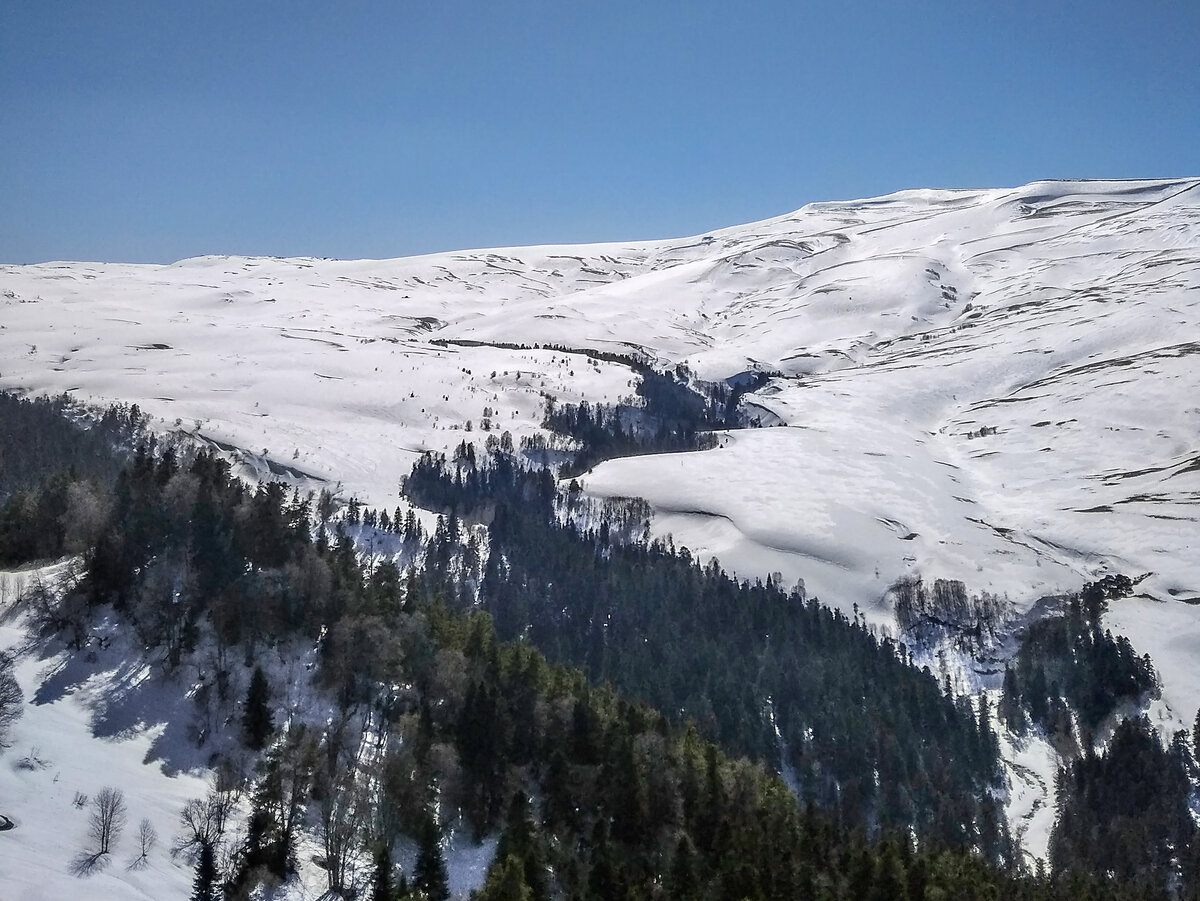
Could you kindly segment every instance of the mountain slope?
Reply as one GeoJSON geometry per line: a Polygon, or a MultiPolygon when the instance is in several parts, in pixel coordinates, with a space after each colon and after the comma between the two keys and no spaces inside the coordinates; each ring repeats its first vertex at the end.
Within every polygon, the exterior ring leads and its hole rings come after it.
{"type": "Polygon", "coordinates": [[[418,452],[482,440],[481,419],[520,438],[539,431],[543,392],[563,400],[611,401],[632,393],[632,374],[622,365],[558,351],[487,347],[486,342],[645,353],[664,365],[685,363],[703,379],[728,378],[754,366],[782,375],[745,402],[782,428],[735,433],[716,451],[605,462],[582,482],[596,496],[641,494],[657,508],[656,529],[748,576],[778,571],[835,604],[863,606],[874,619],[891,619],[880,600],[893,579],[905,574],[962,579],[973,590],[1007,594],[1020,605],[1108,569],[1149,576],[1110,616],[1165,670],[1167,704],[1186,722],[1200,703],[1200,675],[1188,650],[1200,640],[1200,588],[1196,509],[1200,493],[1200,375],[1192,357],[1200,342],[1200,180],[1041,183],[1014,189],[905,192],[865,201],[813,204],[784,217],[684,239],[630,244],[505,249],[360,262],[205,257],[165,266],[66,263],[1,268],[0,386],[133,402],[177,427],[251,451],[250,464],[317,477],[387,507],[418,452]]]}

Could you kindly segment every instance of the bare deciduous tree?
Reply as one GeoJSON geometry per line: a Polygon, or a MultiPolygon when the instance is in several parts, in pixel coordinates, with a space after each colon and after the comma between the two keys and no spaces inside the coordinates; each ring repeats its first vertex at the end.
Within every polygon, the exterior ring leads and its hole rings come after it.
{"type": "Polygon", "coordinates": [[[13,664],[12,659],[8,654],[0,653],[0,748],[7,747],[7,733],[11,727],[21,715],[23,710],[23,696],[20,686],[13,673],[13,664]]]}
{"type": "Polygon", "coordinates": [[[343,895],[349,890],[351,894],[356,892],[359,874],[354,871],[354,857],[353,850],[357,845],[365,800],[354,784],[354,774],[352,770],[329,785],[320,805],[321,827],[320,833],[324,851],[324,860],[330,892],[343,895]]]}
{"type": "Polygon", "coordinates": [[[213,787],[204,799],[192,799],[186,803],[180,814],[181,835],[176,839],[173,853],[177,854],[187,852],[205,845],[216,847],[225,831],[227,820],[237,800],[237,795],[234,790],[222,787],[213,787]]]}
{"type": "Polygon", "coordinates": [[[72,482],[67,489],[67,512],[62,518],[65,526],[64,549],[69,554],[79,554],[96,544],[97,539],[106,523],[112,506],[111,496],[106,490],[98,489],[89,482],[72,482]]]}
{"type": "Polygon", "coordinates": [[[127,809],[122,790],[111,787],[104,787],[93,800],[93,811],[90,824],[90,834],[96,843],[96,855],[108,854],[111,847],[118,839],[126,823],[127,809]]]}
{"type": "Polygon", "coordinates": [[[139,822],[138,831],[139,854],[130,865],[133,868],[139,868],[148,865],[148,855],[157,843],[158,835],[153,825],[148,818],[144,818],[139,822]]]}

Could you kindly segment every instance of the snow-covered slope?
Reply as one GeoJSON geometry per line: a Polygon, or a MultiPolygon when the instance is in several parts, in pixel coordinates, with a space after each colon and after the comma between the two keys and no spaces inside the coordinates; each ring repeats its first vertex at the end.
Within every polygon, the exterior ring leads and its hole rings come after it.
{"type": "Polygon", "coordinates": [[[644,495],[658,510],[656,528],[748,575],[777,571],[837,605],[859,604],[880,620],[885,587],[903,573],[963,579],[971,590],[1008,594],[1019,606],[1107,569],[1148,576],[1114,614],[1167,674],[1167,701],[1188,721],[1200,702],[1200,673],[1189,649],[1199,642],[1200,594],[1200,366],[1200,179],[1127,182],[1042,182],[1015,189],[905,192],[865,201],[812,204],[786,216],[686,239],[628,244],[500,249],[381,261],[204,257],[165,266],[71,263],[0,267],[0,387],[73,392],[87,399],[135,401],[167,424],[253,451],[259,464],[287,465],[389,508],[417,452],[485,439],[481,421],[518,439],[539,429],[543,392],[565,399],[613,400],[633,390],[628,368],[558,351],[506,349],[495,344],[552,344],[596,350],[644,351],[663,364],[686,363],[702,378],[719,380],[754,366],[784,374],[748,401],[783,427],[731,434],[716,451],[608,462],[583,481],[593,495],[644,495]]]}
{"type": "Polygon", "coordinates": [[[169,735],[165,720],[179,712],[168,693],[138,661],[126,637],[100,624],[95,633],[113,642],[87,656],[33,641],[25,620],[16,613],[16,597],[36,578],[54,582],[65,568],[62,563],[39,571],[0,572],[0,651],[18,651],[16,673],[27,703],[10,736],[12,747],[0,755],[0,813],[13,827],[0,835],[0,897],[24,901],[50,901],[71,897],[141,900],[188,897],[193,873],[188,861],[169,853],[178,829],[179,811],[189,799],[204,796],[208,786],[196,767],[179,766],[178,751],[189,761],[199,755],[192,744],[169,735]],[[110,856],[89,860],[96,846],[90,831],[93,798],[107,786],[124,794],[127,812],[125,829],[117,831],[110,856]],[[143,857],[138,831],[145,820],[156,835],[143,857]],[[89,875],[82,883],[77,874],[89,875]]]}

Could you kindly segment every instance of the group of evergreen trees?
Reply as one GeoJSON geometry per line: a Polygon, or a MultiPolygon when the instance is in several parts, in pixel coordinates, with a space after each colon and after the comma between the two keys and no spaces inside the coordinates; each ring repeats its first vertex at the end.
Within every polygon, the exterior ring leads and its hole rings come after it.
{"type": "Polygon", "coordinates": [[[1015,732],[1034,727],[1045,732],[1067,759],[1056,779],[1057,818],[1051,835],[1050,862],[1056,874],[1100,874],[1153,895],[1169,887],[1177,898],[1200,899],[1200,833],[1190,812],[1195,799],[1193,786],[1199,776],[1193,744],[1181,730],[1166,747],[1146,716],[1129,715],[1159,693],[1158,679],[1148,656],[1139,656],[1124,636],[1114,636],[1100,625],[1109,602],[1131,594],[1132,581],[1124,575],[1110,575],[1086,585],[1079,594],[1063,598],[1062,611],[1036,620],[1024,629],[1016,655],[1005,671],[999,714],[1015,732]]]}
{"type": "Polygon", "coordinates": [[[559,474],[564,477],[578,475],[603,460],[639,454],[676,452],[707,449],[717,446],[715,430],[740,427],[746,424],[738,406],[744,394],[766,382],[767,376],[759,372],[731,386],[721,383],[706,386],[703,394],[690,385],[686,368],[661,373],[643,364],[634,367],[639,377],[636,391],[641,403],[601,404],[557,404],[548,398],[543,426],[548,430],[574,438],[581,445],[572,459],[561,467],[559,474]]]}
{"type": "MultiPolygon", "coordinates": [[[[335,619],[341,595],[313,541],[312,501],[275,482],[252,489],[231,475],[229,464],[204,451],[183,465],[169,448],[157,455],[144,445],[116,481],[109,518],[87,558],[87,591],[92,604],[109,602],[130,617],[146,645],[160,649],[169,668],[194,646],[200,618],[208,619],[222,648],[262,641],[269,636],[318,630],[320,623],[335,619]]],[[[353,558],[353,544],[344,536],[333,551],[353,558]]]]}
{"type": "Polygon", "coordinates": [[[1165,748],[1149,721],[1144,717],[1123,719],[1103,752],[1096,754],[1090,747],[1059,773],[1057,787],[1058,818],[1052,834],[1050,862],[1057,873],[1103,874],[1127,885],[1140,885],[1156,891],[1167,885],[1185,899],[1200,898],[1200,836],[1190,810],[1195,762],[1184,731],[1165,748]]]}
{"type": "Polygon", "coordinates": [[[415,501],[461,518],[488,512],[490,548],[478,598],[504,640],[525,636],[553,660],[583,668],[594,682],[606,682],[666,713],[673,721],[691,721],[724,746],[790,772],[801,796],[833,812],[841,825],[877,830],[914,828],[924,838],[953,847],[977,847],[997,861],[1011,855],[1001,810],[992,795],[1000,780],[998,743],[985,713],[946,692],[931,674],[909,666],[905,648],[874,636],[863,624],[772,584],[737,582],[713,563],[703,568],[683,550],[613,541],[607,520],[584,532],[557,515],[555,483],[549,472],[522,469],[513,458],[497,455],[473,469],[451,471],[432,455],[417,463],[406,485],[415,501]]]}
{"type": "Polygon", "coordinates": [[[8,501],[15,493],[36,489],[48,477],[72,470],[81,478],[93,478],[105,483],[111,482],[122,467],[126,452],[141,435],[146,421],[138,406],[113,405],[94,417],[68,396],[25,398],[13,393],[0,392],[0,502],[8,501]]]}
{"type": "Polygon", "coordinates": [[[564,476],[578,475],[603,460],[646,453],[662,453],[708,449],[717,446],[717,437],[709,431],[698,431],[690,425],[672,424],[649,417],[642,407],[597,404],[593,407],[585,401],[579,404],[548,405],[543,424],[546,429],[574,438],[581,446],[570,463],[564,464],[561,471],[564,476]]]}
{"type": "Polygon", "coordinates": [[[1111,577],[1086,586],[1080,594],[1066,599],[1062,614],[1043,617],[1027,626],[1015,656],[1005,670],[1000,713],[1011,727],[1020,731],[1027,719],[1055,738],[1061,749],[1091,745],[1094,733],[1119,706],[1133,704],[1158,694],[1158,682],[1149,656],[1139,656],[1125,636],[1115,636],[1102,628],[1102,617],[1109,599],[1126,595],[1130,590],[1128,577],[1111,577]]]}
{"type": "MultiPolygon", "coordinates": [[[[327,540],[308,503],[275,485],[249,490],[207,453],[184,464],[165,451],[156,458],[142,451],[118,480],[112,512],[81,589],[94,605],[110,603],[136,623],[147,644],[178,663],[205,630],[231,647],[301,635],[320,639],[322,681],[348,712],[368,713],[385,749],[365,781],[352,776],[361,763],[340,728],[293,725],[279,735],[262,709],[265,676],[252,676],[242,722],[246,744],[266,748],[250,793],[252,810],[240,843],[217,856],[218,828],[197,839],[197,897],[242,897],[264,879],[284,878],[293,871],[299,830],[316,814],[330,850],[324,859],[334,891],[350,890],[345,862],[353,847],[387,847],[406,834],[423,849],[413,873],[380,875],[377,881],[445,898],[445,869],[440,844],[447,811],[460,810],[464,826],[479,835],[502,829],[501,847],[482,897],[667,898],[841,897],[878,879],[921,888],[981,886],[1008,879],[960,852],[917,851],[905,837],[874,844],[799,803],[781,779],[762,765],[727,757],[692,726],[625,699],[576,670],[550,664],[528,642],[499,642],[489,613],[456,609],[455,569],[431,540],[427,567],[403,575],[390,563],[366,569],[345,536],[327,540]],[[364,782],[377,787],[363,796],[353,787],[364,782]]],[[[440,527],[434,534],[448,546],[454,530],[440,527]]]]}
{"type": "Polygon", "coordinates": [[[80,552],[90,546],[103,522],[109,497],[108,489],[122,467],[133,442],[140,436],[145,421],[137,407],[114,406],[93,418],[67,397],[28,399],[0,392],[0,565],[11,565],[30,560],[80,552]]]}

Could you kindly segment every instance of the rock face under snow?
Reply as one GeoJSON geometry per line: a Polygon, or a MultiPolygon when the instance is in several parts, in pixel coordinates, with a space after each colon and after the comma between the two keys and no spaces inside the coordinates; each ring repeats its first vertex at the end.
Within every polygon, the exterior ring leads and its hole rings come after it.
{"type": "Polygon", "coordinates": [[[776,428],[734,433],[709,452],[610,461],[581,481],[594,496],[642,495],[655,507],[657,531],[748,576],[779,572],[835,605],[860,604],[873,619],[891,618],[879,599],[902,574],[963,580],[970,590],[1006,594],[1019,606],[1108,570],[1141,576],[1140,597],[1119,604],[1113,615],[1165,672],[1167,705],[1187,721],[1200,703],[1200,608],[1181,602],[1200,601],[1200,365],[1200,179],[1124,182],[1041,182],[1014,189],[904,192],[870,200],[813,204],[783,217],[685,239],[627,244],[498,249],[379,261],[203,257],[166,266],[71,263],[0,267],[0,387],[136,402],[165,424],[245,449],[252,464],[325,480],[378,506],[391,506],[415,455],[508,429],[517,440],[539,431],[544,393],[566,401],[614,401],[633,392],[633,374],[622,365],[555,350],[507,347],[534,344],[645,355],[715,381],[758,367],[781,375],[745,402],[776,428]]]}

